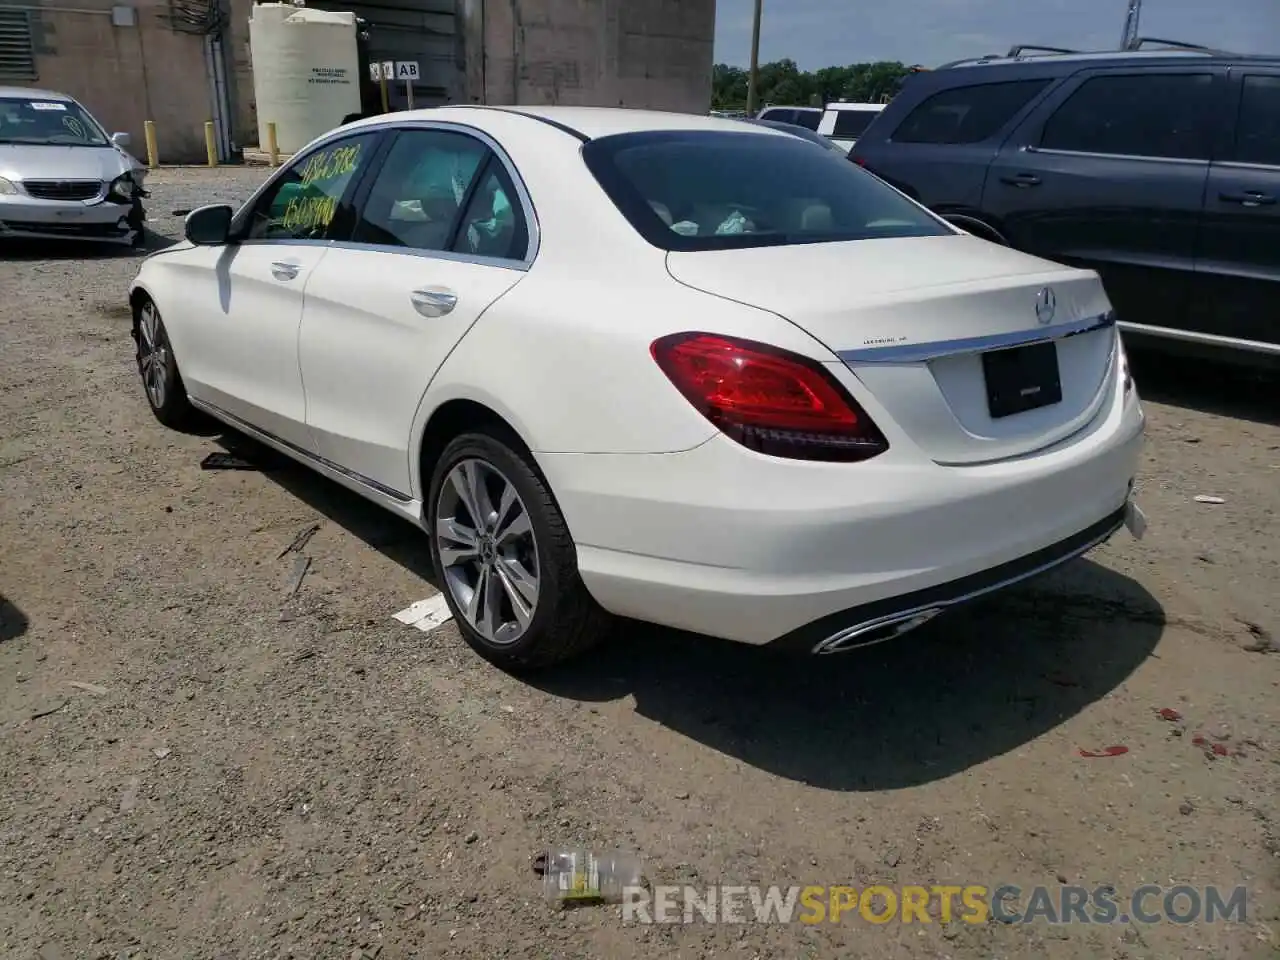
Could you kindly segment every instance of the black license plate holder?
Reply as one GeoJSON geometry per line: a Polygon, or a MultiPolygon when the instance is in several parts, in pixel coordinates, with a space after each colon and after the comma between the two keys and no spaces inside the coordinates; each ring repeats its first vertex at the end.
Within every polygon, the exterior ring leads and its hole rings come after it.
{"type": "Polygon", "coordinates": [[[1045,342],[987,352],[981,356],[986,387],[989,414],[994,420],[1058,403],[1063,399],[1057,350],[1055,342],[1045,342]]]}

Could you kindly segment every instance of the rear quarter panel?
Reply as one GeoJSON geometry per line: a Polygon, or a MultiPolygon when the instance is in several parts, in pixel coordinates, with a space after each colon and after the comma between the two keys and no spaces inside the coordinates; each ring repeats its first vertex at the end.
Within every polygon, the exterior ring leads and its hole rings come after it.
{"type": "Polygon", "coordinates": [[[757,340],[827,361],[833,356],[811,336],[774,313],[697,291],[676,282],[666,271],[665,254],[642,244],[631,261],[630,276],[586,276],[568,266],[535,265],[527,278],[483,315],[445,362],[428,387],[415,422],[415,437],[420,437],[432,413],[450,400],[465,399],[487,405],[511,424],[534,453],[654,454],[691,450],[718,432],[673,386],[651,357],[650,344],[660,337],[679,331],[704,331],[757,340]]]}

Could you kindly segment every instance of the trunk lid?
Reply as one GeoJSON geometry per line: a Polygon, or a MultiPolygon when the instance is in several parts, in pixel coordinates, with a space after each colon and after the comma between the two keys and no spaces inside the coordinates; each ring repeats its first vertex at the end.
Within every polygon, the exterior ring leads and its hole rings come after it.
{"type": "Polygon", "coordinates": [[[981,463],[1020,456],[1053,444],[1084,427],[1101,409],[1114,375],[1116,336],[1111,306],[1095,273],[1064,267],[965,234],[668,254],[668,271],[677,281],[704,292],[766,309],[800,326],[838,355],[897,426],[933,460],[943,464],[981,463]]]}

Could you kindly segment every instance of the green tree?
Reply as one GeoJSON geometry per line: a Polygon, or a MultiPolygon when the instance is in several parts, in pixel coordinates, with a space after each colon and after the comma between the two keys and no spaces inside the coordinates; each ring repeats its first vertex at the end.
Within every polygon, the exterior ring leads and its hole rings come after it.
{"type": "MultiPolygon", "coordinates": [[[[894,94],[910,69],[901,63],[885,61],[826,67],[814,72],[801,71],[793,60],[785,59],[760,65],[758,76],[757,102],[759,106],[772,105],[820,106],[839,99],[864,102],[877,102],[894,94]]],[[[712,108],[718,110],[744,110],[746,105],[749,78],[746,69],[718,63],[713,69],[712,108]]]]}

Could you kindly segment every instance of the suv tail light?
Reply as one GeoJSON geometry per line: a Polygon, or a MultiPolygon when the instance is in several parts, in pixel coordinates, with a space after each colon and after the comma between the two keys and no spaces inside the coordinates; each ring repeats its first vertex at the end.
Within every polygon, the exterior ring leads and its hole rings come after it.
{"type": "Polygon", "coordinates": [[[795,459],[831,461],[862,461],[888,450],[888,443],[871,419],[819,363],[773,346],[706,333],[681,333],[655,340],[650,352],[661,369],[688,401],[719,429],[740,444],[764,454],[795,459]]]}

